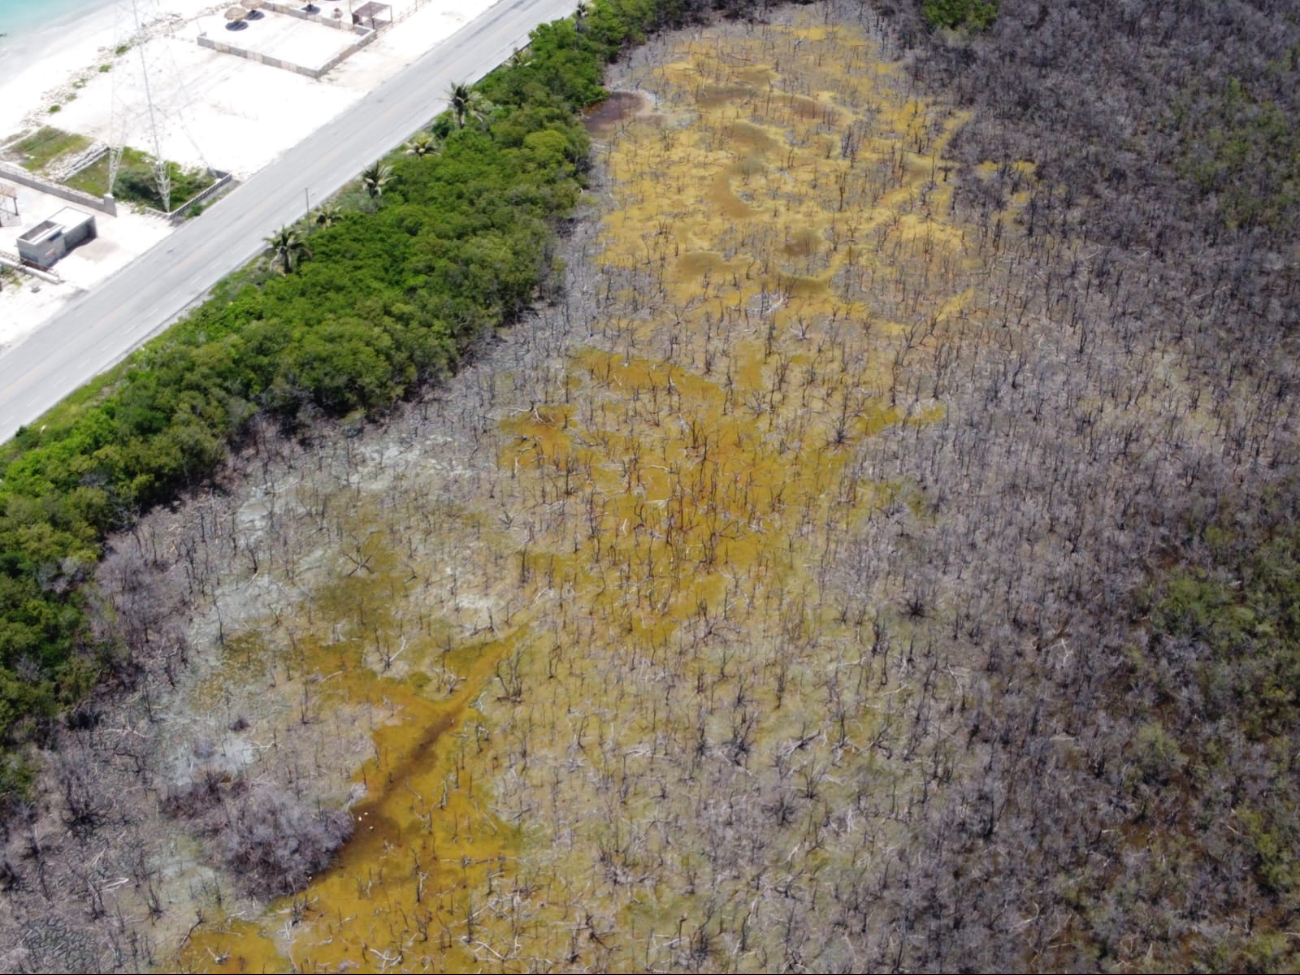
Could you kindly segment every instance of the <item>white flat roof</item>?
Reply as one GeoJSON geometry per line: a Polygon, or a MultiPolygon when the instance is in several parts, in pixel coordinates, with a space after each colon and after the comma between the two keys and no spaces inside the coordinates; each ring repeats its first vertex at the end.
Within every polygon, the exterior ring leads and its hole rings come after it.
{"type": "Polygon", "coordinates": [[[47,219],[59,224],[66,229],[79,226],[94,219],[93,215],[80,210],[74,207],[65,207],[47,219]]]}

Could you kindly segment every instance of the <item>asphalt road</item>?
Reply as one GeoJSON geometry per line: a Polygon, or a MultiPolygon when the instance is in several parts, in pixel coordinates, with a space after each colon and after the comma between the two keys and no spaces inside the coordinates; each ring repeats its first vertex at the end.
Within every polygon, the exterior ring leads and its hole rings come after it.
{"type": "Polygon", "coordinates": [[[334,193],[377,158],[404,141],[445,107],[445,93],[452,83],[479,79],[525,44],[535,26],[573,12],[578,0],[503,0],[224,197],[198,219],[192,220],[105,282],[78,299],[25,340],[0,354],[0,443],[10,438],[20,426],[32,422],[77,388],[120,361],[203,297],[220,279],[262,252],[266,236],[304,215],[306,189],[313,205],[334,193]]]}

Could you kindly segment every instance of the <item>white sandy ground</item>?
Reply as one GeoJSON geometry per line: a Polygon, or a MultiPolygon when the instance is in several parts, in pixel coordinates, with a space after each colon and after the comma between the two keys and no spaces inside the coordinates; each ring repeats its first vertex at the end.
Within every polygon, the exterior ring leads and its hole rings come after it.
{"type": "MultiPolygon", "coordinates": [[[[187,166],[208,166],[246,179],[492,5],[498,0],[391,0],[394,25],[319,80],[198,46],[198,34],[311,66],[324,62],[356,35],[269,11],[240,31],[228,31],[222,14],[231,4],[196,0],[138,0],[149,39],[144,47],[115,53],[134,34],[130,0],[120,1],[32,36],[0,53],[0,145],[21,133],[48,124],[112,144],[124,131],[126,144],[154,154],[155,144],[144,88],[149,87],[163,156],[187,166]]],[[[121,206],[119,218],[98,217],[100,240],[77,249],[54,268],[65,283],[32,289],[33,279],[0,292],[0,352],[38,327],[81,290],[91,288],[159,241],[169,228],[121,206]]],[[[58,211],[66,202],[20,188],[21,226],[0,230],[0,249],[15,251],[11,237],[58,211]]],[[[337,6],[347,10],[350,0],[316,0],[327,15],[337,6]]],[[[445,93],[430,92],[431,105],[445,93]]],[[[392,147],[375,146],[376,156],[392,147]]]]}
{"type": "Polygon", "coordinates": [[[314,70],[323,69],[331,58],[341,54],[362,38],[350,31],[314,22],[308,22],[274,11],[268,11],[254,21],[247,21],[242,29],[232,31],[222,16],[200,17],[198,24],[200,31],[212,39],[230,44],[249,51],[271,56],[314,70]]]}

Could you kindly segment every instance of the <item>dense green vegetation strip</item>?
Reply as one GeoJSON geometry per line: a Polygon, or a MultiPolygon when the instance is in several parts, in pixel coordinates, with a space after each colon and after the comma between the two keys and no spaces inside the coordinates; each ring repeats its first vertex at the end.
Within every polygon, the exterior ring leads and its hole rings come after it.
{"type": "Polygon", "coordinates": [[[922,0],[921,4],[923,17],[931,27],[940,27],[952,29],[966,28],[976,30],[983,30],[992,25],[998,14],[998,0],[922,0]]]}
{"type": "MultiPolygon", "coordinates": [[[[1180,564],[1156,573],[1149,593],[1136,601],[1151,638],[1147,647],[1114,674],[1114,692],[1135,729],[1119,776],[1129,812],[1119,848],[1133,855],[1120,884],[1108,868],[1086,870],[1076,888],[1095,885],[1081,906],[1080,934],[1106,952],[1107,907],[1118,895],[1142,902],[1131,924],[1170,931],[1171,948],[1192,971],[1294,971],[1299,960],[1289,928],[1300,907],[1300,831],[1294,814],[1300,795],[1295,738],[1300,725],[1300,539],[1290,507],[1280,503],[1268,512],[1268,523],[1243,532],[1241,523],[1215,525],[1206,532],[1203,565],[1180,564]],[[1214,891],[1213,895],[1193,894],[1192,911],[1186,909],[1186,878],[1194,878],[1214,891]],[[1200,910],[1205,926],[1185,926],[1182,916],[1200,910]],[[1232,909],[1249,909],[1250,923],[1233,923],[1232,909]]],[[[1174,970],[1156,962],[1145,970],[1174,970]]]]}
{"type": "MultiPolygon", "coordinates": [[[[1300,135],[1289,107],[1268,96],[1268,84],[1253,86],[1232,75],[1226,78],[1201,77],[1185,87],[1173,103],[1170,114],[1173,129],[1180,142],[1177,173],[1188,180],[1210,201],[1228,227],[1282,228],[1300,205],[1300,135]]],[[[1269,61],[1264,68],[1266,80],[1291,91],[1300,77],[1300,47],[1292,47],[1284,58],[1269,61]]]]}
{"type": "Polygon", "coordinates": [[[364,204],[315,231],[289,273],[241,285],[239,275],[199,310],[0,449],[0,806],[22,795],[31,777],[23,749],[46,736],[60,714],[105,679],[129,671],[130,650],[92,632],[83,582],[93,573],[107,534],[128,526],[148,507],[171,500],[209,477],[255,414],[269,412],[291,427],[316,415],[380,411],[447,371],[474,337],[519,315],[548,271],[549,221],[575,206],[588,144],[577,113],[601,97],[602,64],[657,23],[677,21],[687,13],[680,5],[649,0],[593,0],[575,18],[538,27],[527,51],[480,83],[475,99],[436,121],[437,151],[396,155],[364,204]]]}

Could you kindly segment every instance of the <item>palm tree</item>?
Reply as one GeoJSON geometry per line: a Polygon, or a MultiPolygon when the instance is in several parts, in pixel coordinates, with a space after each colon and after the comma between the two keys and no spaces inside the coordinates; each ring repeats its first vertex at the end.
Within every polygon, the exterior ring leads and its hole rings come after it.
{"type": "Polygon", "coordinates": [[[428,155],[436,155],[440,153],[441,147],[433,135],[427,132],[422,132],[406,143],[405,150],[408,154],[421,158],[428,155]]]}
{"type": "Polygon", "coordinates": [[[314,217],[314,222],[316,226],[324,228],[330,227],[336,223],[341,219],[342,213],[341,209],[337,206],[332,204],[326,203],[316,209],[314,217]]]}
{"type": "Polygon", "coordinates": [[[526,49],[522,49],[516,48],[512,53],[508,63],[510,68],[518,68],[523,67],[531,63],[526,49]]]}
{"type": "Polygon", "coordinates": [[[281,263],[286,274],[292,273],[295,257],[311,256],[309,250],[296,229],[285,225],[273,235],[265,239],[266,244],[275,252],[276,257],[281,263]]]}
{"type": "Polygon", "coordinates": [[[448,90],[448,101],[459,128],[464,128],[465,118],[471,107],[473,98],[473,94],[469,86],[464,83],[453,83],[448,90]]]}
{"type": "Polygon", "coordinates": [[[469,109],[469,116],[482,126],[486,124],[496,110],[497,106],[488,100],[480,93],[476,91],[471,94],[469,109]]]}
{"type": "Polygon", "coordinates": [[[363,185],[369,197],[373,199],[382,195],[383,189],[392,176],[392,168],[381,161],[377,161],[361,173],[363,185]]]}
{"type": "Polygon", "coordinates": [[[574,15],[577,22],[583,21],[589,10],[588,3],[580,1],[576,6],[574,15]]]}

